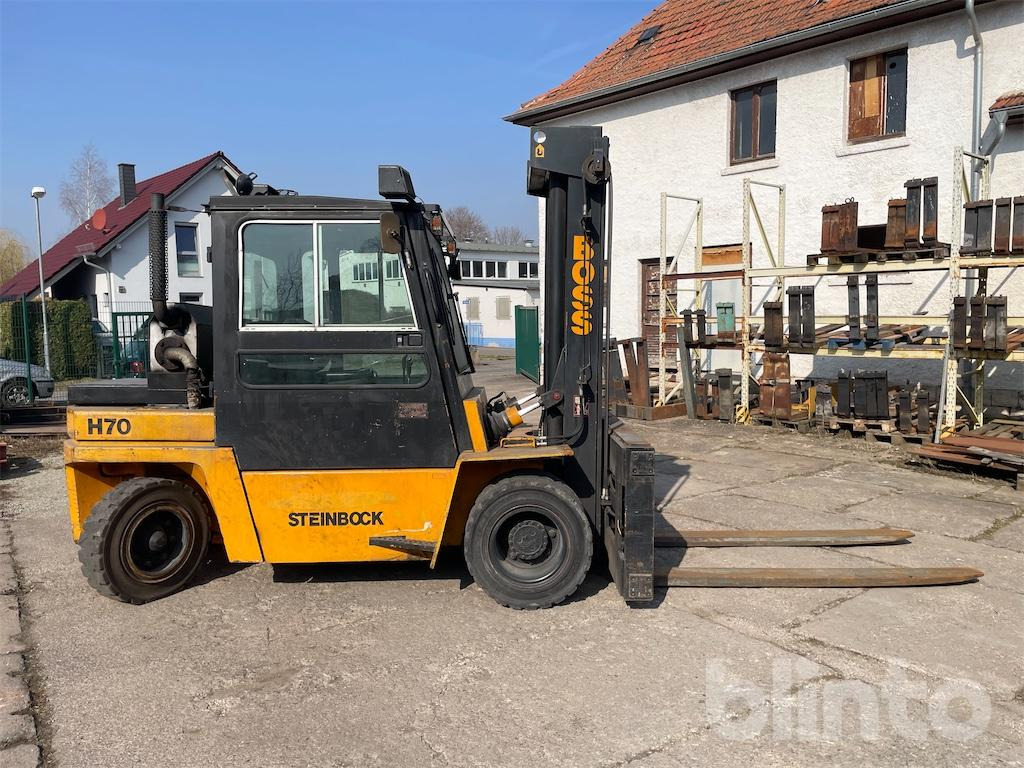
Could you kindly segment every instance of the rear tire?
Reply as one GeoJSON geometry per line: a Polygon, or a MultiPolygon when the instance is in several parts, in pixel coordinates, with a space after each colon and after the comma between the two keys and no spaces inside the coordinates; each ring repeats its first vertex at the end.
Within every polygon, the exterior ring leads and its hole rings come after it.
{"type": "Polygon", "coordinates": [[[576,495],[563,483],[547,475],[514,475],[487,486],[477,499],[469,515],[464,538],[465,559],[473,577],[489,596],[502,605],[517,609],[540,609],[560,603],[576,592],[589,571],[593,549],[593,536],[591,526],[576,495]]]}
{"type": "Polygon", "coordinates": [[[102,497],[86,520],[79,543],[79,557],[84,575],[95,590],[108,597],[136,605],[168,596],[185,586],[205,559],[210,537],[210,516],[206,502],[195,489],[183,483],[163,478],[141,477],[124,481],[102,497]]]}

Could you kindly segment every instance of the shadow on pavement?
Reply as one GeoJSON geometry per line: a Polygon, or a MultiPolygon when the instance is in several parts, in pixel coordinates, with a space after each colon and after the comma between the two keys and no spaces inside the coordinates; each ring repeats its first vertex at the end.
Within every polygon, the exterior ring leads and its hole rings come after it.
{"type": "Polygon", "coordinates": [[[11,480],[26,476],[38,472],[42,467],[42,463],[36,458],[25,456],[9,456],[6,466],[0,472],[0,480],[11,480]]]}

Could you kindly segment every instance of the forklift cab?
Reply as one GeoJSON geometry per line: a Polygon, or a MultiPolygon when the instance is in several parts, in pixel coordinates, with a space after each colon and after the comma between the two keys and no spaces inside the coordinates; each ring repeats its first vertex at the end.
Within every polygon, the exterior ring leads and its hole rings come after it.
{"type": "Polygon", "coordinates": [[[453,467],[459,454],[474,448],[463,402],[469,397],[483,406],[483,392],[472,388],[473,367],[457,306],[447,275],[455,247],[439,208],[416,202],[410,188],[388,188],[395,166],[381,169],[382,201],[300,196],[218,197],[211,200],[214,280],[221,291],[214,305],[214,383],[217,445],[233,447],[241,471],[427,467],[453,467]]]}

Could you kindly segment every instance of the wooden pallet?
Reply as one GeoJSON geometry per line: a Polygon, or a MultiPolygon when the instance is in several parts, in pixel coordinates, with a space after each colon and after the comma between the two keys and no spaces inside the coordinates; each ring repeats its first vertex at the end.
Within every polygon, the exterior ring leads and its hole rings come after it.
{"type": "Polygon", "coordinates": [[[841,418],[832,416],[826,426],[829,431],[845,430],[855,433],[864,433],[871,431],[887,434],[897,432],[896,419],[876,420],[871,420],[855,418],[841,418]]]}
{"type": "Polygon", "coordinates": [[[777,429],[787,429],[794,430],[800,433],[809,433],[814,425],[813,421],[808,419],[794,420],[780,419],[774,416],[753,412],[750,416],[751,423],[757,424],[763,426],[768,426],[777,429]]]}
{"type": "Polygon", "coordinates": [[[886,442],[897,446],[911,443],[921,445],[931,440],[930,435],[914,433],[906,433],[897,431],[887,432],[869,429],[864,432],[864,438],[870,442],[886,442]]]}

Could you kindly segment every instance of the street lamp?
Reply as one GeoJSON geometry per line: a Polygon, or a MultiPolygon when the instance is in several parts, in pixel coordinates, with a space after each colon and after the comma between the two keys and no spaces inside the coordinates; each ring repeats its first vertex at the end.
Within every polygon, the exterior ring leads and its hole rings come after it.
{"type": "Polygon", "coordinates": [[[47,317],[46,313],[44,277],[42,260],[43,256],[40,217],[40,200],[47,193],[43,187],[37,186],[32,188],[31,195],[35,200],[38,250],[39,256],[38,261],[40,296],[43,325],[44,363],[48,374],[51,369],[47,317]]]}

